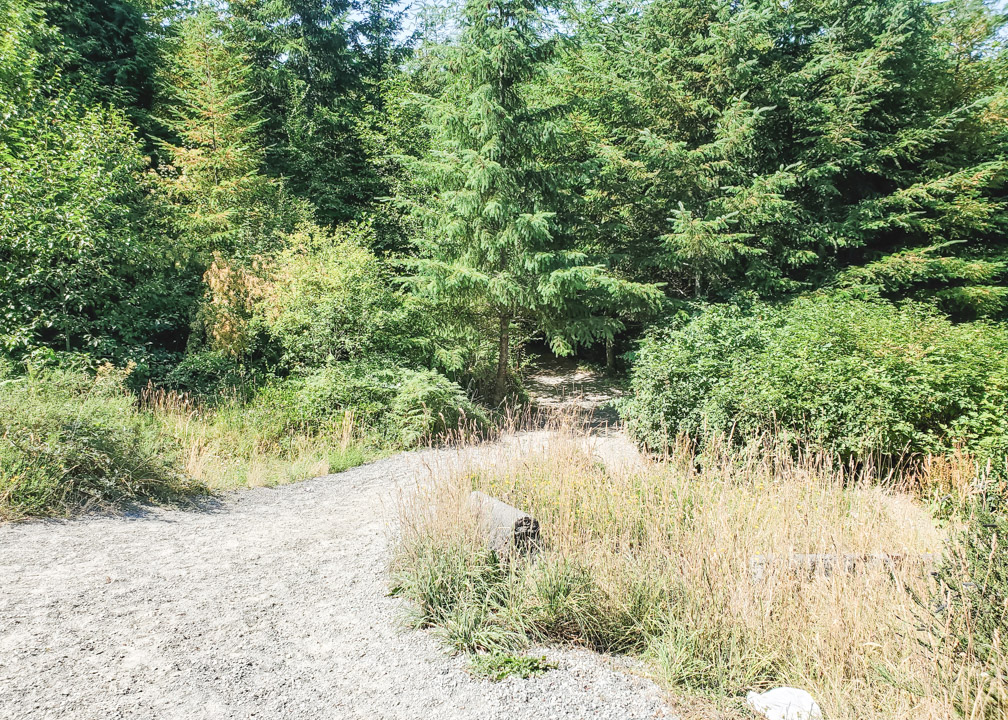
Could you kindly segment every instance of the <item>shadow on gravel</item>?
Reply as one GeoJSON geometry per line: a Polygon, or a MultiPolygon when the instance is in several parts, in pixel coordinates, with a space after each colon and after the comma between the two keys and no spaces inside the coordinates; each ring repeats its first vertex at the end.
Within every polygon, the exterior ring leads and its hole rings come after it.
{"type": "Polygon", "coordinates": [[[29,524],[60,525],[103,518],[136,521],[154,519],[171,522],[169,512],[216,514],[226,512],[230,507],[222,494],[208,491],[204,494],[176,496],[146,500],[123,500],[113,503],[95,504],[76,509],[68,515],[45,516],[33,516],[0,520],[0,525],[25,525],[29,524]]]}
{"type": "Polygon", "coordinates": [[[225,502],[223,494],[207,491],[207,494],[173,498],[168,500],[146,501],[133,501],[123,502],[116,506],[88,513],[109,517],[114,517],[130,520],[141,520],[159,516],[162,520],[164,511],[168,510],[192,513],[213,514],[223,513],[229,509],[229,504],[225,502]]]}

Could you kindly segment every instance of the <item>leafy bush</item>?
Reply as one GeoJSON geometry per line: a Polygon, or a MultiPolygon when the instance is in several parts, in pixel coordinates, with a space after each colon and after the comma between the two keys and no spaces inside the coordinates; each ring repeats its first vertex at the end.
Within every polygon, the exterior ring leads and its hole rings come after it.
{"type": "Polygon", "coordinates": [[[290,369],[316,368],[337,361],[382,357],[403,358],[411,355],[420,323],[410,317],[409,300],[391,286],[392,277],[387,268],[363,245],[371,229],[366,225],[346,225],[331,233],[309,225],[289,239],[289,247],[280,257],[269,290],[265,292],[258,312],[267,331],[282,349],[284,365],[290,369]]]}
{"type": "Polygon", "coordinates": [[[19,377],[5,376],[0,381],[0,515],[17,516],[32,514],[62,513],[98,502],[166,495],[196,489],[176,473],[177,451],[152,416],[138,412],[124,388],[125,373],[104,366],[96,376],[74,371],[51,371],[19,377]]]}
{"type": "Polygon", "coordinates": [[[403,446],[412,446],[433,438],[442,437],[461,428],[473,430],[485,429],[488,424],[487,416],[481,408],[470,401],[460,387],[435,371],[427,370],[414,371],[408,370],[403,372],[397,388],[397,392],[389,409],[397,442],[403,446]]]}
{"type": "Polygon", "coordinates": [[[174,391],[209,398],[220,395],[242,383],[245,378],[245,374],[239,364],[231,357],[220,351],[206,351],[185,355],[179,363],[168,372],[163,382],[165,388],[174,391]]]}
{"type": "Polygon", "coordinates": [[[0,347],[19,356],[39,346],[88,352],[98,357],[132,358],[155,346],[177,351],[196,288],[188,259],[164,228],[164,207],[154,200],[146,171],[150,165],[127,117],[120,110],[103,106],[87,107],[53,75],[36,48],[58,41],[35,8],[23,2],[1,2],[0,7],[0,167],[0,347]]]}
{"type": "Polygon", "coordinates": [[[261,442],[272,445],[283,443],[285,439],[298,434],[323,435],[335,433],[342,424],[348,410],[353,410],[361,427],[373,426],[379,408],[392,398],[391,388],[386,386],[379,371],[370,371],[360,366],[326,368],[306,376],[294,376],[269,382],[258,390],[248,403],[237,402],[221,412],[237,415],[236,420],[248,426],[261,442]]]}
{"type": "Polygon", "coordinates": [[[745,311],[731,306],[714,306],[675,327],[651,333],[642,344],[632,375],[633,396],[620,408],[637,440],[652,448],[663,448],[680,432],[699,438],[708,433],[731,433],[743,438],[770,428],[780,428],[847,456],[885,455],[943,452],[957,445],[989,457],[1002,457],[1008,450],[1008,418],[1003,410],[1008,400],[1008,333],[1002,325],[980,323],[956,325],[922,306],[812,296],[781,306],[758,305],[745,311]]]}
{"type": "Polygon", "coordinates": [[[507,653],[494,652],[474,655],[470,662],[469,668],[471,673],[477,677],[485,677],[496,682],[511,676],[515,676],[525,679],[537,676],[557,667],[555,663],[548,661],[545,656],[537,656],[515,655],[507,653]]]}
{"type": "Polygon", "coordinates": [[[459,386],[436,372],[427,370],[418,371],[375,364],[337,363],[308,375],[279,380],[262,387],[248,404],[235,403],[230,412],[241,415],[263,441],[276,444],[295,434],[304,433],[321,435],[342,433],[350,424],[379,443],[402,447],[411,447],[428,440],[444,436],[465,424],[478,430],[489,424],[485,413],[468,399],[459,386]]]}

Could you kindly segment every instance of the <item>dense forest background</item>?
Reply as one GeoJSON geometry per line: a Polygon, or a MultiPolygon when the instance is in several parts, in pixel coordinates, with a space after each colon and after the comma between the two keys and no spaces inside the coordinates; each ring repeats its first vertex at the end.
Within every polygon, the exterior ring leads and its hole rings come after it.
{"type": "MultiPolygon", "coordinates": [[[[35,415],[7,428],[9,465],[38,463],[37,430],[79,391],[80,374],[119,378],[148,408],[183,403],[213,428],[228,408],[228,428],[257,439],[248,452],[294,453],[294,438],[367,435],[407,446],[464,421],[485,425],[488,409],[521,395],[522,348],[535,341],[562,355],[588,350],[632,371],[634,392],[622,410],[638,440],[657,447],[679,433],[785,424],[848,454],[947,451],[959,446],[996,458],[1006,447],[1008,272],[1008,72],[1003,11],[977,0],[795,0],[575,0],[548,5],[516,0],[405,7],[381,0],[0,0],[0,344],[8,387],[32,377],[35,415]]],[[[238,441],[218,428],[220,449],[238,441]]]]}

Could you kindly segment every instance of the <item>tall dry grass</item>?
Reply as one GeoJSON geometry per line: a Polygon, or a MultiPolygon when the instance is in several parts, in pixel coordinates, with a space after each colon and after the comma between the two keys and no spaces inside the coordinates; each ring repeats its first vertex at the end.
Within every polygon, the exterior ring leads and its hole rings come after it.
{"type": "MultiPolygon", "coordinates": [[[[876,477],[870,467],[843,466],[821,453],[795,454],[768,438],[741,450],[708,444],[702,454],[683,442],[659,462],[636,457],[633,462],[599,461],[584,434],[569,426],[461,454],[457,462],[434,468],[434,480],[400,503],[401,528],[392,563],[394,590],[414,601],[416,624],[434,628],[454,649],[471,652],[506,650],[555,641],[641,655],[655,678],[677,695],[686,710],[729,712],[747,690],[786,684],[809,689],[831,719],[995,717],[1002,711],[991,693],[1005,692],[1003,667],[982,666],[952,646],[930,601],[936,590],[929,569],[947,537],[918,498],[903,488],[920,487],[922,478],[876,477]],[[472,489],[483,490],[537,517],[543,529],[542,547],[533,559],[503,565],[486,547],[467,500],[472,489]],[[859,563],[854,571],[811,572],[786,560],[796,554],[887,556],[889,563],[859,563]],[[756,556],[773,557],[760,578],[752,572],[756,556]]],[[[941,465],[944,481],[959,487],[967,469],[941,465]]]]}
{"type": "Polygon", "coordinates": [[[141,395],[141,407],[154,415],[164,429],[180,445],[184,473],[213,491],[249,487],[271,486],[341,471],[372,459],[376,453],[359,432],[352,409],[343,414],[341,422],[324,432],[292,432],[277,438],[271,428],[260,426],[270,418],[251,417],[246,406],[236,398],[225,399],[216,406],[209,407],[184,394],[149,388],[141,395]]]}

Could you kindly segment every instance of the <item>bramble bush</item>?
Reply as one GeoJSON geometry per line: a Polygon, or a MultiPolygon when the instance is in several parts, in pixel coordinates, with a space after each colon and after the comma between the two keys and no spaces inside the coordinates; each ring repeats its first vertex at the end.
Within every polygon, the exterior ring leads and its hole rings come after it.
{"type": "Polygon", "coordinates": [[[765,430],[782,430],[847,457],[896,456],[946,452],[958,446],[982,457],[1003,458],[1008,449],[1008,332],[1003,325],[982,322],[957,325],[922,305],[816,296],[781,305],[757,305],[747,309],[713,305],[698,315],[649,334],[642,343],[632,374],[632,397],[620,409],[637,441],[652,449],[665,448],[679,433],[700,438],[710,433],[732,434],[741,441],[765,430]]]}

